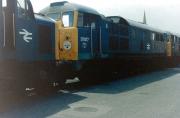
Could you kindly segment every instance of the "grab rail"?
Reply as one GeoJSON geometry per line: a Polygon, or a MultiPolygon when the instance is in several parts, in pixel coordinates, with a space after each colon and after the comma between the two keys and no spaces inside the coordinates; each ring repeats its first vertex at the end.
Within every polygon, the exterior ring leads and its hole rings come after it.
{"type": "Polygon", "coordinates": [[[15,16],[13,12],[13,40],[14,48],[16,46],[16,42],[15,29],[15,16]]]}
{"type": "Polygon", "coordinates": [[[6,22],[5,13],[3,10],[3,22],[4,34],[4,38],[3,47],[7,46],[6,45],[6,24],[5,26],[6,22]]]}

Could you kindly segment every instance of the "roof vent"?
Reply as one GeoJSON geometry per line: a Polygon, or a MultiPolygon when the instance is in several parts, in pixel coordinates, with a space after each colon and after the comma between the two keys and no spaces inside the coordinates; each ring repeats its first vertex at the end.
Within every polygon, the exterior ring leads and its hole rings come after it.
{"type": "Polygon", "coordinates": [[[67,1],[63,1],[61,2],[55,2],[50,4],[50,7],[58,6],[62,6],[67,3],[69,3],[67,1]]]}

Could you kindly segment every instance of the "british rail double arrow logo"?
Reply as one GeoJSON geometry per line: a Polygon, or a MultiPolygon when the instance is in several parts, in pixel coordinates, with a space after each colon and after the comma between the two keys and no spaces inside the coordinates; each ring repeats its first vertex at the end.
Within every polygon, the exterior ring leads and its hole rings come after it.
{"type": "Polygon", "coordinates": [[[30,42],[32,39],[32,33],[29,32],[25,29],[21,29],[23,30],[18,33],[21,35],[23,35],[23,40],[28,43],[30,43],[30,42]]]}

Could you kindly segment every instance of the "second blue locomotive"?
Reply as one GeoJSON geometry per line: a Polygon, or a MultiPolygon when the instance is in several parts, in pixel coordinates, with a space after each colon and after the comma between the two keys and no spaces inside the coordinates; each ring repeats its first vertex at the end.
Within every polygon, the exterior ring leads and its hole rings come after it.
{"type": "Polygon", "coordinates": [[[94,72],[104,72],[103,74],[113,71],[125,70],[128,68],[141,68],[141,65],[145,65],[152,66],[152,64],[162,65],[164,64],[178,62],[180,55],[180,36],[161,30],[156,29],[142,23],[136,22],[131,20],[125,19],[119,16],[110,16],[106,17],[102,15],[95,10],[87,7],[67,2],[57,2],[51,4],[40,12],[56,20],[60,20],[58,24],[61,24],[58,29],[58,34],[56,42],[56,59],[60,67],[62,67],[61,72],[68,73],[67,75],[76,74],[79,76],[84,75],[94,75],[94,72]]]}

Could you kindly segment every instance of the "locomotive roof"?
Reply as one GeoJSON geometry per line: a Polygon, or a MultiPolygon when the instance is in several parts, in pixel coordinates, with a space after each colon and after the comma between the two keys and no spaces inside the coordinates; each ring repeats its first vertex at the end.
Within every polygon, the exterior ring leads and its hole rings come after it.
{"type": "Polygon", "coordinates": [[[139,28],[145,29],[151,31],[160,33],[164,33],[164,31],[162,30],[157,29],[149,26],[145,24],[131,20],[127,19],[126,20],[130,26],[133,26],[139,28]]]}
{"type": "Polygon", "coordinates": [[[125,21],[126,21],[126,23],[130,26],[143,29],[151,31],[160,33],[164,33],[164,31],[162,30],[157,29],[149,26],[145,24],[131,20],[123,18],[124,17],[116,16],[110,16],[106,18],[119,18],[125,21]]]}
{"type": "Polygon", "coordinates": [[[64,2],[56,2],[49,4],[51,5],[42,10],[39,12],[45,14],[54,13],[66,11],[77,11],[75,10],[79,11],[93,14],[100,15],[97,11],[91,8],[84,6],[73,3],[70,3],[66,1],[62,1],[64,2]]]}
{"type": "Polygon", "coordinates": [[[35,14],[36,21],[38,19],[39,21],[40,19],[42,23],[43,21],[47,23],[48,22],[54,24],[55,22],[56,21],[46,16],[44,16],[40,14],[35,14]]]}
{"type": "Polygon", "coordinates": [[[165,34],[175,36],[179,38],[180,38],[180,34],[176,33],[171,33],[173,32],[166,31],[165,34]]]}

